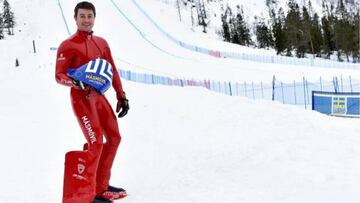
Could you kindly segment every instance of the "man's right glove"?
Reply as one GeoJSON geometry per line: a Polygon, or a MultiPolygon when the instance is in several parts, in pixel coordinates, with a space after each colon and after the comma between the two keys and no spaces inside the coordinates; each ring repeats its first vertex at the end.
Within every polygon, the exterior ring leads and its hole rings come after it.
{"type": "Polygon", "coordinates": [[[123,98],[118,99],[116,111],[118,114],[119,112],[118,116],[119,118],[124,117],[127,113],[129,109],[129,106],[128,99],[125,98],[127,97],[123,97],[123,98]]]}
{"type": "Polygon", "coordinates": [[[82,82],[78,80],[72,79],[72,81],[73,85],[83,90],[85,89],[85,84],[82,82]]]}

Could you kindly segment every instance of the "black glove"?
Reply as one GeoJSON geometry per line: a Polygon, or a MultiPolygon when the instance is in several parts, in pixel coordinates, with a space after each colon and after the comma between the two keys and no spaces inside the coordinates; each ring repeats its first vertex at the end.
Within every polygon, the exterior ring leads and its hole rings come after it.
{"type": "Polygon", "coordinates": [[[83,90],[85,89],[85,84],[82,82],[81,81],[72,79],[72,81],[73,85],[83,90]]]}
{"type": "Polygon", "coordinates": [[[124,117],[127,113],[129,109],[129,107],[128,98],[127,100],[125,96],[124,98],[118,99],[116,111],[118,114],[119,112],[118,116],[119,118],[124,117]]]}

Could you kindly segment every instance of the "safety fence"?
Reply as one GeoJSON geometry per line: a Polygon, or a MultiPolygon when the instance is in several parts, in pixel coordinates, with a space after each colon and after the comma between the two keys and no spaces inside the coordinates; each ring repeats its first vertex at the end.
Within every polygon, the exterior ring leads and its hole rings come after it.
{"type": "Polygon", "coordinates": [[[360,69],[360,63],[354,63],[340,62],[336,61],[317,58],[299,58],[283,56],[275,55],[260,55],[244,53],[240,52],[228,51],[223,51],[210,49],[194,45],[177,39],[163,29],[155,20],[151,18],[145,10],[138,4],[136,0],[131,0],[134,4],[155,27],[164,35],[173,42],[179,45],[184,48],[197,52],[210,55],[214,57],[221,58],[228,58],[246,60],[265,63],[271,63],[282,64],[297,65],[314,66],[332,68],[343,68],[360,69]]]}
{"type": "Polygon", "coordinates": [[[122,78],[132,81],[141,83],[183,87],[188,86],[194,86],[203,87],[211,91],[231,96],[244,96],[253,99],[261,99],[277,101],[286,104],[301,105],[306,109],[311,107],[312,103],[311,96],[313,91],[357,92],[360,92],[360,80],[354,80],[350,77],[334,77],[332,81],[325,81],[320,77],[318,81],[310,82],[304,77],[302,81],[293,81],[292,83],[284,82],[277,80],[275,76],[267,82],[252,82],[246,81],[242,82],[226,81],[200,80],[181,78],[174,78],[152,74],[134,72],[119,69],[119,73],[122,78]]]}

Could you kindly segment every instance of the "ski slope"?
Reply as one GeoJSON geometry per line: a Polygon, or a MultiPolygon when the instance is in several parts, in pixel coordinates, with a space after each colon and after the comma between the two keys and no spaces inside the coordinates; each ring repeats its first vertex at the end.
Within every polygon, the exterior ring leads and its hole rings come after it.
{"type": "MultiPolygon", "coordinates": [[[[126,188],[130,195],[119,202],[136,203],[146,202],[167,203],[201,202],[220,203],[290,203],[302,202],[315,203],[360,203],[358,191],[360,184],[360,120],[330,117],[296,107],[272,102],[220,95],[201,88],[185,88],[138,84],[123,80],[124,88],[130,101],[129,115],[118,121],[123,139],[113,167],[111,184],[126,188]]],[[[0,54],[2,78],[0,84],[2,95],[0,102],[0,128],[2,133],[0,145],[0,157],[2,161],[0,169],[0,202],[15,203],[61,202],[64,156],[67,151],[80,149],[85,141],[71,109],[68,88],[56,84],[54,77],[55,52],[50,50],[69,36],[57,1],[31,0],[10,0],[17,17],[16,35],[0,41],[0,54]],[[37,54],[32,53],[32,40],[36,40],[37,54]],[[19,59],[21,67],[14,68],[15,58],[19,59]]],[[[307,67],[292,67],[213,58],[185,50],[173,44],[161,35],[133,6],[130,1],[98,1],[93,1],[97,8],[97,17],[94,29],[96,34],[103,36],[108,40],[119,68],[180,77],[208,78],[230,80],[266,80],[274,74],[285,80],[306,76],[316,78],[350,74],[356,78],[359,73],[354,70],[330,69],[307,67]],[[115,7],[114,3],[118,6],[152,44],[147,41],[115,7]]],[[[61,0],[61,4],[70,32],[74,32],[73,9],[77,1],[61,0]]],[[[110,90],[107,95],[112,106],[116,103],[114,91],[110,90]]]]}

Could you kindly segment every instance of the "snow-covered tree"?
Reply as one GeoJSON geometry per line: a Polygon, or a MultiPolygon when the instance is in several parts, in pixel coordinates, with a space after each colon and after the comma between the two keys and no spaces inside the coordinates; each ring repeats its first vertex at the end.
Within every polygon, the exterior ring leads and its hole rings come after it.
{"type": "Polygon", "coordinates": [[[6,28],[7,28],[9,36],[13,34],[13,30],[15,23],[14,13],[11,10],[11,8],[9,2],[6,0],[4,0],[3,3],[3,16],[2,14],[3,20],[3,27],[6,28]]]}

